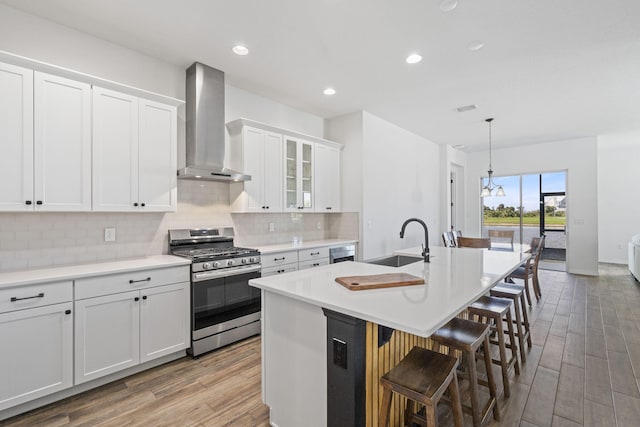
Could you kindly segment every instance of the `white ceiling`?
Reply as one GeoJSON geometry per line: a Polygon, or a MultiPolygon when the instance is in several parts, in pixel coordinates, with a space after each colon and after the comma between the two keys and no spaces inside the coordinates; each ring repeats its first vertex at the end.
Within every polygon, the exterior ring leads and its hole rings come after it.
{"type": "Polygon", "coordinates": [[[363,109],[440,144],[465,144],[468,150],[487,149],[486,117],[495,117],[493,132],[494,147],[572,138],[640,128],[640,0],[458,0],[458,8],[446,14],[439,10],[440,0],[15,0],[0,0],[0,2],[184,67],[196,60],[225,71],[229,83],[318,115],[330,117],[363,109]],[[239,58],[230,49],[239,42],[250,48],[250,55],[239,58]],[[404,62],[410,52],[419,52],[424,60],[415,66],[404,62]],[[477,111],[457,114],[455,107],[477,103],[477,111]],[[474,53],[466,48],[471,41],[483,41],[486,47],[474,53]],[[329,85],[338,92],[331,98],[321,93],[329,85]]]}

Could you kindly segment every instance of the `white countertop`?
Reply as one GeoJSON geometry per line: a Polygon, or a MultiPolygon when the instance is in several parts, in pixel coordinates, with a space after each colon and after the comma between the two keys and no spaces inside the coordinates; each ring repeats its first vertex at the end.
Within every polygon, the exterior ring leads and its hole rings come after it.
{"type": "MultiPolygon", "coordinates": [[[[431,263],[420,261],[398,268],[355,262],[344,262],[290,273],[251,280],[250,284],[262,289],[365,320],[425,337],[430,336],[434,331],[467,307],[472,302],[518,267],[530,254],[518,252],[494,251],[478,249],[433,247],[431,251],[431,263]],[[334,281],[336,277],[347,276],[381,274],[392,272],[404,272],[423,277],[426,283],[422,285],[380,289],[351,291],[334,281]]],[[[396,254],[419,255],[422,249],[418,247],[397,251],[396,254]]]]}
{"type": "Polygon", "coordinates": [[[142,258],[100,263],[87,264],[20,271],[0,273],[0,289],[3,288],[48,282],[77,279],[107,274],[120,273],[139,270],[178,266],[186,266],[192,263],[190,260],[172,255],[158,255],[142,258]]]}
{"type": "Polygon", "coordinates": [[[323,239],[325,240],[305,241],[296,244],[290,243],[278,244],[274,245],[256,246],[255,248],[259,250],[261,254],[265,254],[296,250],[306,249],[330,246],[338,246],[351,243],[357,243],[357,240],[333,239],[323,239]]]}

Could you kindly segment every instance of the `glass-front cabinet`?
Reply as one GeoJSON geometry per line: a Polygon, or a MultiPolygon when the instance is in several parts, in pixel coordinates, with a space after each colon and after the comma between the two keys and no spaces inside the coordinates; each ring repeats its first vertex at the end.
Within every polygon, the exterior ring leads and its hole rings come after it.
{"type": "Polygon", "coordinates": [[[292,211],[313,210],[313,147],[313,143],[296,138],[285,136],[285,211],[292,211]]]}

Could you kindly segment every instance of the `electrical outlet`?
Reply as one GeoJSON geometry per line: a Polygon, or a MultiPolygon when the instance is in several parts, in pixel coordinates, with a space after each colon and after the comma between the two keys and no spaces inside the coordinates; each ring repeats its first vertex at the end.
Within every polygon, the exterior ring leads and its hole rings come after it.
{"type": "Polygon", "coordinates": [[[107,242],[112,242],[116,241],[116,228],[114,227],[108,227],[104,229],[104,241],[107,242]]]}
{"type": "Polygon", "coordinates": [[[317,222],[317,230],[321,230],[322,228],[322,224],[319,220],[319,222],[317,222]]]}
{"type": "Polygon", "coordinates": [[[272,221],[270,224],[269,222],[269,232],[274,232],[275,230],[275,225],[272,221]]]}

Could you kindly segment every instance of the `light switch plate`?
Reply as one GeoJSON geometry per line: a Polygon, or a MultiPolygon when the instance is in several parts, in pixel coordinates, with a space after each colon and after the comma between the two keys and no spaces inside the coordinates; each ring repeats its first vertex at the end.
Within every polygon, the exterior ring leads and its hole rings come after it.
{"type": "Polygon", "coordinates": [[[112,242],[116,241],[116,228],[114,227],[108,227],[104,229],[104,241],[107,242],[112,242]]]}
{"type": "Polygon", "coordinates": [[[275,230],[275,225],[272,221],[270,224],[269,222],[269,230],[270,232],[274,232],[275,230]]]}

